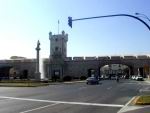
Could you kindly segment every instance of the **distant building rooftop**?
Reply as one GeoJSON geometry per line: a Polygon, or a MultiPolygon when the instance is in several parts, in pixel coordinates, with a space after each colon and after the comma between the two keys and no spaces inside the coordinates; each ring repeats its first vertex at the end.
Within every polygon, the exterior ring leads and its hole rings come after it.
{"type": "Polygon", "coordinates": [[[19,60],[28,59],[26,57],[18,56],[11,56],[10,59],[13,60],[19,60]]]}

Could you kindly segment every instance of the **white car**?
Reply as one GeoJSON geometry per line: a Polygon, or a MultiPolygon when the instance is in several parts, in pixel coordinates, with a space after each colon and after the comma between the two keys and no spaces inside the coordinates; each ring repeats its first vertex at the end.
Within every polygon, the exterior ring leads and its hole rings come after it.
{"type": "Polygon", "coordinates": [[[143,81],[144,80],[142,76],[138,75],[135,80],[139,81],[143,81]]]}
{"type": "Polygon", "coordinates": [[[136,75],[135,77],[134,75],[130,78],[133,80],[135,80],[136,75]]]}

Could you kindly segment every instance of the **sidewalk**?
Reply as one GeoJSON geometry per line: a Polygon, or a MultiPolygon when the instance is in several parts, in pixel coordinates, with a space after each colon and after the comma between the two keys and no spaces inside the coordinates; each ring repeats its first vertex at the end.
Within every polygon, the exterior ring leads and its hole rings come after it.
{"type": "Polygon", "coordinates": [[[150,79],[146,78],[143,80],[147,83],[150,83],[150,79]]]}
{"type": "Polygon", "coordinates": [[[136,97],[133,97],[124,107],[117,112],[118,113],[149,113],[150,109],[150,105],[133,105],[132,101],[135,100],[136,97]]]}

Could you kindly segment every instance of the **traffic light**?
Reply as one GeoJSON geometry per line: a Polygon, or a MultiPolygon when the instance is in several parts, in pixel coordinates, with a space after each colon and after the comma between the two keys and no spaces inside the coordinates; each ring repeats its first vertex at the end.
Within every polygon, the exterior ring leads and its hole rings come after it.
{"type": "Polygon", "coordinates": [[[72,29],[72,17],[68,17],[68,24],[72,29]]]}

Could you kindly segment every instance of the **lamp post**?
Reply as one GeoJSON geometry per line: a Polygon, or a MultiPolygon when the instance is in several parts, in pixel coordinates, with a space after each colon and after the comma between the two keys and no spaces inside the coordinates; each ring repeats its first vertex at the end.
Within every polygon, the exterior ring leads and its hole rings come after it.
{"type": "Polygon", "coordinates": [[[138,17],[134,16],[135,15],[123,14],[117,14],[113,15],[107,15],[103,16],[89,17],[85,18],[71,19],[73,18],[69,16],[68,19],[68,24],[72,29],[72,22],[75,21],[83,20],[92,19],[101,18],[112,17],[116,17],[121,16],[130,17],[139,21],[143,23],[149,30],[150,32],[150,26],[144,21],[138,17]]]}
{"type": "Polygon", "coordinates": [[[150,20],[145,14],[138,13],[135,13],[135,15],[142,16],[142,17],[147,19],[149,22],[150,20]]]}

